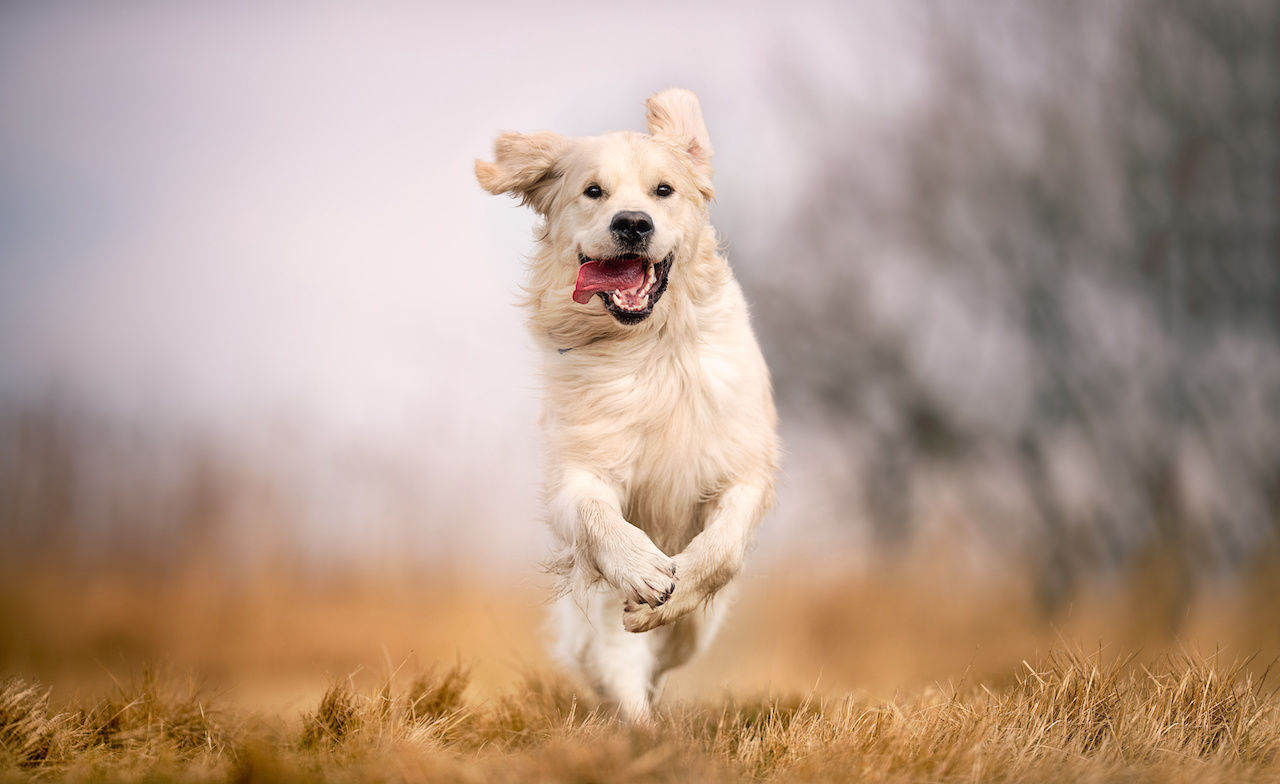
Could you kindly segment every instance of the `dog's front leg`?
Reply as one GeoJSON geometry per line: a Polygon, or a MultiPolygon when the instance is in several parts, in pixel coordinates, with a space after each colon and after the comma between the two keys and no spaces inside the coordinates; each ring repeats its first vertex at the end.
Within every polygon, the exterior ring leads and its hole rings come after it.
{"type": "Polygon", "coordinates": [[[580,596],[593,584],[602,579],[627,603],[658,608],[669,599],[676,587],[677,573],[673,560],[659,550],[646,533],[623,518],[619,494],[615,489],[590,471],[576,469],[566,471],[559,486],[554,492],[551,507],[552,526],[563,549],[555,565],[570,591],[580,596]]]}
{"type": "Polygon", "coordinates": [[[673,558],[679,578],[677,587],[670,599],[659,607],[627,600],[624,608],[624,626],[628,631],[643,632],[671,622],[705,604],[738,573],[742,566],[760,521],[772,503],[773,495],[770,483],[762,482],[758,485],[742,484],[732,486],[722,493],[708,518],[707,526],[690,543],[684,551],[673,558]]]}

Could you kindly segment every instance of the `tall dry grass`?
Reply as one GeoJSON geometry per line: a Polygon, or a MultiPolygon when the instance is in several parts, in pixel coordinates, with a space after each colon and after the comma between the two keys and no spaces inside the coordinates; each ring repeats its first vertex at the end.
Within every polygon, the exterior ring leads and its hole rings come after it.
{"type": "Polygon", "coordinates": [[[665,707],[651,726],[624,726],[607,708],[583,700],[570,683],[544,672],[529,673],[518,687],[486,699],[468,695],[468,668],[429,669],[409,677],[390,672],[376,689],[360,690],[349,677],[335,680],[315,705],[291,725],[272,717],[245,715],[205,701],[199,689],[158,677],[154,669],[93,706],[53,709],[45,688],[14,678],[0,685],[0,775],[7,779],[254,781],[272,780],[521,782],[854,781],[1012,782],[1017,781],[1280,781],[1280,702],[1264,678],[1255,678],[1238,662],[1181,653],[1149,666],[1061,647],[1017,672],[1002,688],[977,683],[905,693],[885,702],[854,696],[791,695],[681,702],[665,707]]]}

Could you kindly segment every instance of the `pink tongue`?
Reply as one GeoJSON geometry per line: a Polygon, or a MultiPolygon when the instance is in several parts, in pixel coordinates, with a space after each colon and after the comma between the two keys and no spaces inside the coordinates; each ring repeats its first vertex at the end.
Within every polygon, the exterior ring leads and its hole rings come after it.
{"type": "Polygon", "coordinates": [[[586,304],[594,293],[604,291],[637,289],[643,284],[645,275],[643,260],[628,261],[611,259],[589,261],[580,265],[579,272],[573,298],[578,304],[586,304]]]}

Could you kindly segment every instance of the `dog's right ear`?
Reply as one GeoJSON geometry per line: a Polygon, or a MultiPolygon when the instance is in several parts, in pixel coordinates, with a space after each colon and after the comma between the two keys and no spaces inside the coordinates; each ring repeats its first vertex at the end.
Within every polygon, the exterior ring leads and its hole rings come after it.
{"type": "Polygon", "coordinates": [[[522,134],[508,131],[500,134],[495,141],[495,162],[491,163],[477,159],[475,163],[475,174],[482,187],[492,194],[510,193],[542,215],[546,215],[554,195],[554,188],[561,174],[559,163],[570,141],[557,133],[544,131],[522,134]]]}

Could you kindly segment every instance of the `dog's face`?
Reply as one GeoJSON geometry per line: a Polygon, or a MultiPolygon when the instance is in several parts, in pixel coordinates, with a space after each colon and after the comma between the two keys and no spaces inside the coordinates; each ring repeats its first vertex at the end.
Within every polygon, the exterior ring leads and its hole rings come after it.
{"type": "Polygon", "coordinates": [[[543,272],[575,302],[586,307],[596,297],[620,325],[639,324],[651,315],[668,286],[678,260],[698,238],[707,219],[706,203],[711,196],[711,151],[696,98],[685,90],[669,90],[648,101],[650,135],[622,132],[572,140],[549,132],[501,135],[495,145],[496,163],[476,162],[477,178],[489,192],[515,194],[546,218],[545,241],[556,251],[542,262],[556,266],[543,272]]]}
{"type": "Polygon", "coordinates": [[[621,324],[636,324],[649,316],[665,291],[673,265],[686,238],[696,237],[705,219],[705,200],[695,184],[689,159],[669,145],[638,134],[619,133],[576,141],[563,160],[563,184],[548,211],[548,234],[556,246],[573,250],[564,261],[577,264],[574,300],[584,305],[594,296],[601,299],[607,311],[621,324]]]}

